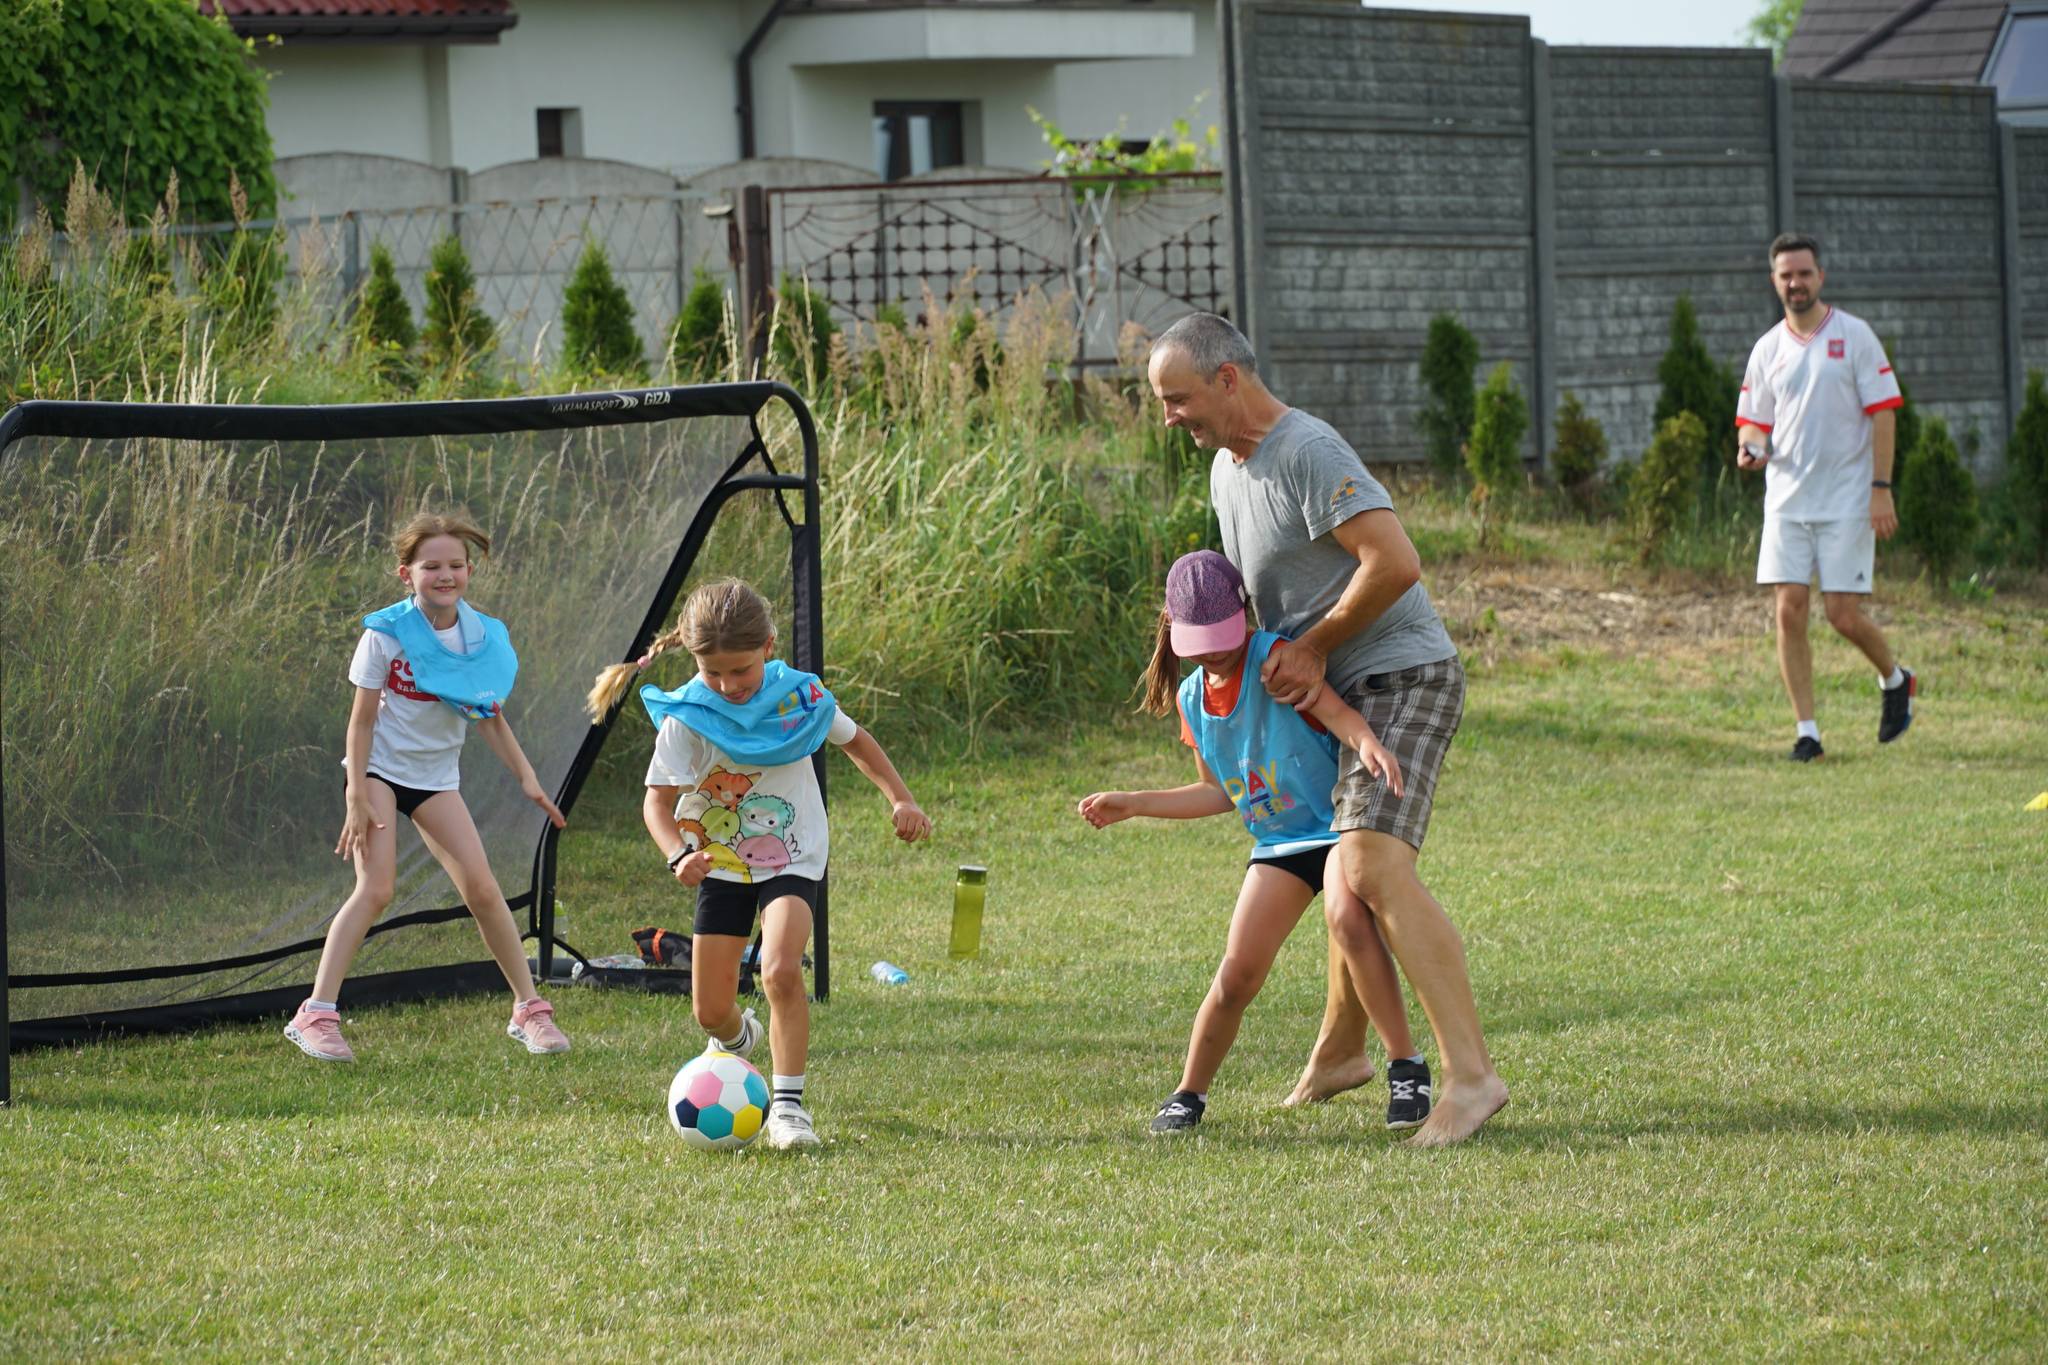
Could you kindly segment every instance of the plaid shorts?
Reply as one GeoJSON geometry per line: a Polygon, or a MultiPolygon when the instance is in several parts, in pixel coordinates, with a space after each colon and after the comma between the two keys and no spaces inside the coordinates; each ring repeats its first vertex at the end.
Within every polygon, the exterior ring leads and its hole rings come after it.
{"type": "Polygon", "coordinates": [[[1333,793],[1335,831],[1369,830],[1392,835],[1420,850],[1427,830],[1437,779],[1464,710],[1465,675],[1458,657],[1389,673],[1367,675],[1344,694],[1400,765],[1405,795],[1397,798],[1380,781],[1366,772],[1356,753],[1348,747],[1340,748],[1338,781],[1333,793]]]}

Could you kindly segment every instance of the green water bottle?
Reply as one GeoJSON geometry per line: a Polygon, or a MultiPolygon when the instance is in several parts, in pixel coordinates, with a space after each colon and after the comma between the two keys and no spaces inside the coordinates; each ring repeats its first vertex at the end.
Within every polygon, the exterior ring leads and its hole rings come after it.
{"type": "Polygon", "coordinates": [[[956,884],[949,952],[950,958],[957,961],[978,956],[980,948],[986,875],[986,867],[977,865],[963,865],[959,868],[956,884]]]}

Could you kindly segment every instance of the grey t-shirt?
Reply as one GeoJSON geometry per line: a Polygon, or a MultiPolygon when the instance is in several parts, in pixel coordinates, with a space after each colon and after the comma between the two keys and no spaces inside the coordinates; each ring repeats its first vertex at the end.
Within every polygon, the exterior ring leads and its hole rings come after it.
{"type": "MultiPolygon", "coordinates": [[[[1221,527],[1224,553],[1242,572],[1262,627],[1289,638],[1298,638],[1334,607],[1359,566],[1329,532],[1362,512],[1392,508],[1390,497],[1346,441],[1327,423],[1299,409],[1290,409],[1241,465],[1227,449],[1218,449],[1211,467],[1211,496],[1221,527]]],[[[1365,675],[1392,672],[1453,657],[1457,652],[1420,581],[1357,634],[1331,651],[1326,675],[1340,691],[1349,692],[1365,675]]]]}

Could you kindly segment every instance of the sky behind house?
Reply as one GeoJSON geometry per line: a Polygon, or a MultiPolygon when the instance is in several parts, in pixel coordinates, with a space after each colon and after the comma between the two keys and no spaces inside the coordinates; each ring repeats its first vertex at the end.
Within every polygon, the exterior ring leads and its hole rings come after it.
{"type": "Polygon", "coordinates": [[[1554,45],[1698,46],[1747,46],[1742,32],[1764,0],[1426,0],[1371,0],[1374,7],[1528,15],[1533,36],[1554,45]]]}

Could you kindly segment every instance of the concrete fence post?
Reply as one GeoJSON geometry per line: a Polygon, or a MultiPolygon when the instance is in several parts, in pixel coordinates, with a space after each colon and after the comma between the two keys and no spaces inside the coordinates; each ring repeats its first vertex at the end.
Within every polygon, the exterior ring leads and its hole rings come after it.
{"type": "Polygon", "coordinates": [[[1532,343],[1531,410],[1535,465],[1540,476],[1556,409],[1557,342],[1556,337],[1556,245],[1555,158],[1550,52],[1546,42],[1531,40],[1531,209],[1533,240],[1531,270],[1532,343]]]}

